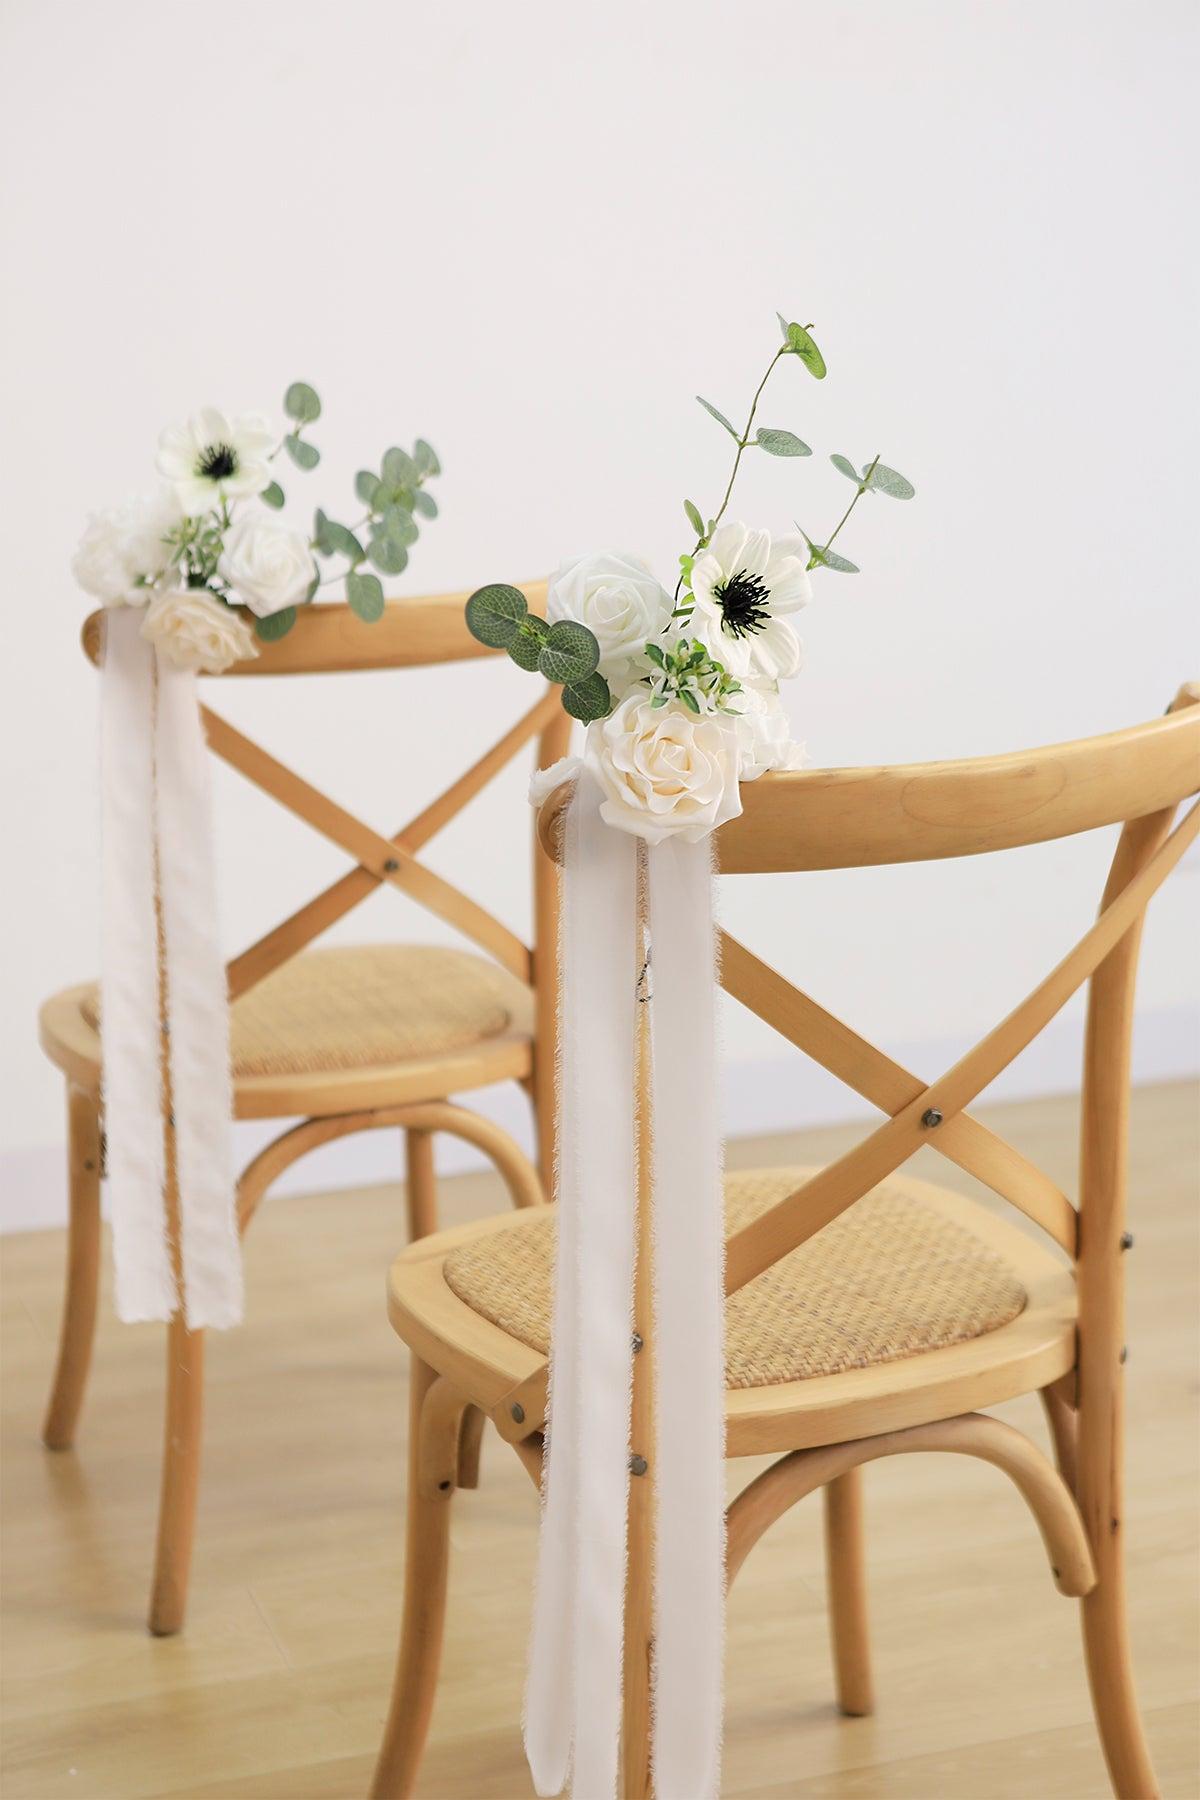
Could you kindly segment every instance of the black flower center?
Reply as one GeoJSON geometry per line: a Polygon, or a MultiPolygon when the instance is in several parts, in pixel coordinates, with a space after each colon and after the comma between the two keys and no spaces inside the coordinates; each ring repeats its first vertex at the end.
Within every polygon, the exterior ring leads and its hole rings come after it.
{"type": "Polygon", "coordinates": [[[742,637],[762,630],[770,618],[768,589],[760,576],[741,570],[713,590],[721,610],[724,629],[735,637],[742,637]]]}
{"type": "Polygon", "coordinates": [[[215,481],[232,477],[238,470],[238,460],[236,452],[232,446],[222,443],[218,443],[204,446],[197,465],[197,475],[215,481]]]}

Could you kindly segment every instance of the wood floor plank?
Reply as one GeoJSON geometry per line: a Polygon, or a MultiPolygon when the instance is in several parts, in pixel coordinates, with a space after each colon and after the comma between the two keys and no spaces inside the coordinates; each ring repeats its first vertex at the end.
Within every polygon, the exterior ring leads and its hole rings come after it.
{"type": "MultiPolygon", "coordinates": [[[[142,1628],[152,1544],[162,1381],[160,1333],[116,1325],[106,1298],[78,1449],[51,1456],[36,1436],[54,1351],[63,1249],[61,1233],[29,1234],[0,1244],[3,1651],[4,1800],[349,1800],[364,1793],[381,1729],[401,1597],[406,1358],[383,1317],[382,1274],[402,1235],[400,1187],[268,1203],[248,1251],[249,1317],[241,1331],[214,1337],[193,1605],[184,1637],[155,1641],[142,1628]]],[[[842,1720],[833,1708],[818,1502],[786,1515],[750,1556],[730,1602],[725,1788],[728,1800],[876,1796],[884,1800],[1097,1800],[1108,1791],[1090,1719],[1076,1608],[1053,1591],[1037,1535],[1021,1502],[998,1472],[963,1457],[895,1458],[866,1470],[870,1600],[879,1710],[872,1719],[842,1720]]],[[[1199,1793],[1197,1565],[1197,1169],[1200,1123],[1194,1090],[1174,1085],[1136,1095],[1131,1160],[1129,1547],[1134,1655],[1165,1795],[1187,1800],[1199,1793]]],[[[536,1498],[510,1450],[487,1441],[481,1489],[456,1500],[444,1674],[419,1790],[420,1800],[528,1800],[519,1724],[536,1522],[536,1498]]],[[[1076,1105],[1057,1099],[979,1111],[1073,1191],[1076,1105]]],[[[840,1127],[730,1146],[731,1166],[826,1160],[854,1142],[860,1128],[840,1127]]],[[[442,1214],[447,1224],[498,1209],[502,1196],[487,1175],[445,1182],[442,1214]]],[[[1028,1398],[999,1412],[1044,1443],[1040,1408],[1028,1398]]],[[[925,1151],[923,1174],[976,1195],[972,1179],[925,1151]]],[[[748,1460],[730,1474],[738,1486],[763,1465],[748,1460]]]]}

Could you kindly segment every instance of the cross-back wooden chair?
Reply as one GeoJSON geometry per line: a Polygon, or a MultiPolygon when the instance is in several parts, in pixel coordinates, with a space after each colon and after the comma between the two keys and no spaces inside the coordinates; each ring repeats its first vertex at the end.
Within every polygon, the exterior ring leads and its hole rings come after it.
{"type": "MultiPolygon", "coordinates": [[[[974,855],[1122,824],[1097,923],[1005,1020],[936,1081],[902,1067],[723,933],[721,981],[729,992],[888,1116],[878,1129],[823,1170],[758,1170],[727,1177],[727,1456],[783,1452],[727,1509],[729,1581],[768,1526],[804,1495],[824,1487],[832,1635],[839,1704],[850,1715],[872,1710],[865,1603],[861,1465],[905,1450],[964,1452],[1010,1475],[1036,1516],[1059,1591],[1081,1599],[1086,1656],[1097,1721],[1115,1792],[1139,1800],[1156,1792],[1133,1686],[1125,1618],[1122,1498],[1122,1395],[1126,1140],[1135,965],[1145,905],[1200,829],[1200,804],[1172,831],[1173,810],[1200,785],[1200,687],[1182,690],[1169,716],[1126,731],[1022,754],[927,765],[772,774],[743,789],[744,812],[717,835],[721,874],[844,868],[974,855]],[[1078,1203],[965,1109],[1089,978],[1078,1203]],[[954,1193],[896,1172],[927,1143],[976,1177],[1040,1228],[1043,1238],[954,1193]],[[978,1410],[1033,1391],[1042,1396],[1058,1468],[1018,1431],[978,1410]]],[[[489,1418],[538,1482],[545,1415],[554,1211],[542,1208],[429,1237],[400,1255],[389,1279],[389,1315],[413,1353],[406,1587],[396,1683],[373,1791],[382,1800],[412,1792],[435,1693],[445,1596],[450,1499],[474,1478],[480,1418],[489,1418]]],[[[653,1361],[643,1350],[634,1363],[629,1552],[621,1793],[630,1800],[650,1794],[649,1734],[653,1361]]],[[[654,1344],[646,1208],[649,1170],[642,1159],[635,1328],[645,1347],[654,1344]]],[[[541,810],[542,842],[557,855],[569,789],[558,789],[541,810]]]]}
{"type": "MultiPolygon", "coordinates": [[[[541,1165],[552,1161],[557,871],[534,841],[534,945],[528,946],[489,911],[423,864],[418,852],[530,742],[542,767],[564,754],[570,727],[551,686],[499,741],[401,829],[389,837],[359,820],[205,706],[203,714],[209,747],[265,794],[346,852],[354,866],[228,964],[236,1117],[302,1119],[254,1157],[239,1179],[238,1211],[243,1232],[273,1181],[307,1151],[351,1133],[397,1126],[406,1140],[408,1234],[415,1239],[437,1228],[433,1137],[443,1131],[475,1145],[496,1163],[517,1206],[529,1206],[543,1197],[536,1170],[507,1133],[449,1098],[513,1078],[526,1088],[534,1105],[541,1165]],[[485,953],[416,945],[310,949],[319,936],[385,883],[416,900],[485,953]]],[[[74,1442],[94,1336],[100,1241],[99,1191],[104,1158],[98,987],[90,983],[59,992],[41,1009],[41,1045],[67,1077],[70,1212],[66,1293],[57,1366],[43,1434],[50,1449],[65,1449],[74,1442]]],[[[463,593],[394,602],[369,626],[337,604],[302,610],[290,635],[226,672],[231,676],[275,676],[414,669],[490,654],[465,628],[463,593]]],[[[166,1417],[158,1537],[148,1624],[157,1635],[178,1631],[184,1615],[198,1485],[204,1338],[176,1319],[168,1328],[166,1417]]],[[[101,658],[102,613],[87,620],[83,644],[94,663],[101,658]]],[[[544,603],[545,583],[527,589],[535,609],[544,603]]],[[[164,1118],[169,1170],[172,1124],[164,1118]]]]}

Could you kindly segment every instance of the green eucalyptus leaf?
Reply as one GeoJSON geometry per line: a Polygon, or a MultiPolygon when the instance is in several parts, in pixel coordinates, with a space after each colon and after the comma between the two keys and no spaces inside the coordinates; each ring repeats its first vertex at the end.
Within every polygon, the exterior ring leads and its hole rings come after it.
{"type": "Polygon", "coordinates": [[[583,624],[569,619],[555,622],[549,629],[539,657],[538,668],[548,680],[566,685],[581,683],[596,670],[599,659],[599,645],[593,633],[583,624]]]}
{"type": "Polygon", "coordinates": [[[428,519],[436,518],[438,514],[438,506],[434,497],[423,489],[419,489],[412,495],[412,506],[414,511],[418,512],[428,519]]]}
{"type": "Polygon", "coordinates": [[[415,485],[419,475],[419,471],[412,457],[400,447],[393,447],[388,449],[383,458],[382,471],[384,482],[393,487],[415,485]]]}
{"type": "Polygon", "coordinates": [[[860,572],[858,566],[836,552],[811,543],[810,548],[812,558],[820,565],[836,572],[853,573],[860,572]]]}
{"type": "Polygon", "coordinates": [[[304,470],[311,470],[320,462],[320,453],[317,447],[293,433],[284,438],[284,447],[295,465],[304,470]]]}
{"type": "Polygon", "coordinates": [[[703,538],[705,534],[704,520],[697,507],[689,500],[685,499],[684,508],[687,518],[698,538],[703,538]]]}
{"type": "Polygon", "coordinates": [[[315,597],[321,584],[322,577],[319,569],[314,566],[314,572],[305,594],[304,602],[309,604],[315,597]]]}
{"type": "Polygon", "coordinates": [[[380,536],[372,539],[367,550],[367,554],[373,566],[382,573],[392,575],[400,574],[407,565],[408,557],[407,549],[402,545],[389,538],[380,536]]]}
{"type": "Polygon", "coordinates": [[[296,382],[291,384],[287,390],[284,401],[284,410],[289,417],[301,423],[309,423],[319,418],[321,414],[321,403],[315,390],[308,383],[296,382]]]}
{"type": "Polygon", "coordinates": [[[375,509],[376,496],[382,484],[379,477],[370,471],[362,470],[357,473],[355,479],[355,491],[358,498],[371,509],[375,509]]]}
{"type": "Polygon", "coordinates": [[[817,379],[823,379],[827,372],[827,366],[817,345],[805,328],[796,323],[789,323],[787,331],[787,341],[790,349],[794,352],[817,379]]]}
{"type": "Polygon", "coordinates": [[[531,620],[527,618],[518,625],[513,637],[507,646],[508,655],[517,666],[528,672],[535,672],[539,669],[540,659],[543,653],[543,643],[535,631],[530,629],[531,620]]]}
{"type": "Polygon", "coordinates": [[[740,442],[739,434],[729,420],[713,405],[698,394],[696,398],[701,405],[717,422],[723,426],[736,441],[740,442]]]}
{"type": "Polygon", "coordinates": [[[344,555],[353,562],[360,562],[365,554],[363,546],[357,536],[345,526],[335,521],[325,518],[323,535],[324,541],[328,548],[328,553],[344,555]]]}
{"type": "Polygon", "coordinates": [[[773,456],[790,457],[808,456],[812,454],[811,448],[790,431],[759,427],[756,437],[757,445],[773,456]]]}
{"type": "MultiPolygon", "coordinates": [[[[894,498],[906,500],[915,496],[915,488],[903,475],[883,464],[877,462],[867,484],[871,490],[875,490],[894,498]]],[[[864,469],[864,480],[867,473],[864,469]]]]}
{"type": "Polygon", "coordinates": [[[373,623],[381,617],[385,608],[385,602],[382,586],[376,575],[351,572],[346,575],[346,596],[349,606],[364,622],[373,623]]]}
{"type": "Polygon", "coordinates": [[[783,314],[777,311],[776,315],[779,323],[784,343],[788,346],[789,340],[789,323],[783,314]]]}
{"type": "Polygon", "coordinates": [[[596,672],[581,681],[565,684],[562,693],[562,701],[564,708],[570,716],[587,724],[606,717],[612,706],[612,697],[606,680],[596,672]]]}
{"type": "Polygon", "coordinates": [[[283,507],[285,503],[285,494],[279,483],[273,481],[259,493],[259,497],[262,502],[269,507],[277,510],[283,507]]]}
{"type": "Polygon", "coordinates": [[[374,528],[378,535],[382,535],[398,545],[406,548],[417,541],[419,531],[410,512],[398,505],[389,504],[383,511],[374,528]]]}
{"type": "Polygon", "coordinates": [[[332,554],[332,546],[328,537],[329,520],[322,509],[316,508],[314,515],[313,537],[316,549],[323,555],[332,554]]]}
{"type": "Polygon", "coordinates": [[[428,477],[436,476],[441,473],[441,464],[434,449],[424,439],[418,439],[414,446],[414,459],[418,468],[423,476],[428,477]]]}
{"type": "Polygon", "coordinates": [[[830,461],[836,469],[859,486],[861,478],[849,459],[839,453],[835,453],[830,456],[830,461]]]}
{"type": "Polygon", "coordinates": [[[520,622],[527,616],[528,606],[524,595],[516,588],[503,584],[492,584],[475,591],[466,602],[465,615],[468,629],[477,640],[492,648],[506,648],[515,636],[520,622]]]}
{"type": "Polygon", "coordinates": [[[270,615],[257,618],[255,622],[255,635],[262,641],[273,642],[282,638],[291,630],[296,618],[296,606],[288,606],[270,615]]]}

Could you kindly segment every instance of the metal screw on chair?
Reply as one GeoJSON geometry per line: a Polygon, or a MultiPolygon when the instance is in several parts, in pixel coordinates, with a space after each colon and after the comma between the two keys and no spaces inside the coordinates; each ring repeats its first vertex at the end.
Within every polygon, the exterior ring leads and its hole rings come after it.
{"type": "Polygon", "coordinates": [[[943,1113],[937,1108],[929,1108],[922,1116],[921,1124],[928,1129],[933,1129],[941,1125],[944,1117],[943,1113]]]}
{"type": "Polygon", "coordinates": [[[1126,1251],[1130,1249],[1134,1246],[1134,1238],[1132,1232],[1126,1231],[1122,1235],[1120,1241],[1120,1247],[1122,1251],[1126,1251]]]}
{"type": "Polygon", "coordinates": [[[647,1473],[648,1465],[646,1458],[639,1454],[635,1453],[630,1456],[629,1463],[630,1473],[635,1476],[643,1476],[647,1473]]]}
{"type": "Polygon", "coordinates": [[[387,858],[383,864],[383,869],[385,873],[393,873],[398,871],[400,867],[399,861],[394,858],[387,858]]]}
{"type": "Polygon", "coordinates": [[[510,1408],[510,1413],[513,1420],[518,1423],[524,1422],[525,1418],[525,1412],[523,1407],[518,1403],[514,1403],[510,1408]]]}
{"type": "Polygon", "coordinates": [[[634,1354],[640,1353],[644,1346],[644,1340],[641,1334],[635,1331],[632,1337],[632,1349],[634,1354]]]}
{"type": "Polygon", "coordinates": [[[1119,1361],[1122,1365],[1126,1363],[1128,1359],[1128,1346],[1122,1346],[1119,1356],[1119,1361]]]}

